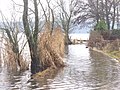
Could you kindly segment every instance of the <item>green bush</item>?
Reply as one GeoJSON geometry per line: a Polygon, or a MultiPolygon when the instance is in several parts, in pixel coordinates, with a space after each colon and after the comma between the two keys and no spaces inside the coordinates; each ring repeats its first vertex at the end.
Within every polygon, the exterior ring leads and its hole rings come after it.
{"type": "Polygon", "coordinates": [[[108,29],[107,30],[107,25],[104,20],[100,20],[96,25],[94,28],[94,30],[101,34],[105,40],[109,38],[110,33],[108,29]]]}
{"type": "Polygon", "coordinates": [[[94,29],[97,31],[102,32],[107,30],[107,25],[104,20],[100,20],[96,25],[94,29]]]}

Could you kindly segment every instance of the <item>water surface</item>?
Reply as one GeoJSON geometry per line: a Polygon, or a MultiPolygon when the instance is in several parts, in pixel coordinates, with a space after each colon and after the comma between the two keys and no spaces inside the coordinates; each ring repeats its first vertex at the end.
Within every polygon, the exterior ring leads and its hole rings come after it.
{"type": "Polygon", "coordinates": [[[77,45],[69,45],[68,49],[68,53],[65,58],[67,66],[51,77],[45,81],[37,82],[35,80],[31,79],[30,73],[29,71],[23,72],[8,73],[6,70],[0,69],[0,90],[120,90],[120,64],[115,62],[115,61],[108,57],[100,53],[90,50],[87,48],[86,48],[84,44],[80,45],[79,44],[77,45]]]}

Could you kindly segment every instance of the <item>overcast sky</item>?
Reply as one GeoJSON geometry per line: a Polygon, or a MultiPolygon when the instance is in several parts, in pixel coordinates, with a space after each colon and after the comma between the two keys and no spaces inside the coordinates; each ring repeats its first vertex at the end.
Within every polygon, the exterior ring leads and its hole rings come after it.
{"type": "MultiPolygon", "coordinates": [[[[0,10],[3,14],[8,20],[11,19],[12,14],[13,15],[17,17],[17,21],[19,18],[20,17],[22,16],[23,7],[19,6],[16,5],[12,2],[12,0],[0,0],[0,10]],[[15,9],[13,9],[13,6],[15,5],[15,9]],[[21,13],[20,14],[20,12],[21,12],[21,13]]],[[[23,4],[23,0],[13,0],[16,4],[24,5],[23,4]]],[[[46,0],[41,0],[42,3],[45,8],[46,6],[46,0]]],[[[52,4],[51,5],[56,3],[53,3],[57,0],[52,0],[52,4]]],[[[0,16],[0,22],[2,20],[1,17],[1,13],[0,16]]],[[[69,0],[66,0],[64,1],[68,3],[69,0]]],[[[29,6],[32,7],[33,3],[32,5],[29,6]]]]}
{"type": "MultiPolygon", "coordinates": [[[[23,5],[23,0],[14,0],[12,1],[12,0],[0,0],[0,10],[2,13],[7,19],[11,19],[11,15],[15,15],[18,18],[21,17],[22,13],[19,13],[23,11],[23,7],[20,6],[18,6],[13,3],[13,1],[17,4],[23,5]],[[13,9],[14,6],[15,5],[15,10],[13,9]],[[14,5],[13,4],[14,4],[14,5]]],[[[45,2],[45,0],[41,0],[42,3],[44,3],[45,2]]],[[[0,21],[1,21],[1,17],[0,17],[0,21]]]]}
{"type": "Polygon", "coordinates": [[[9,10],[11,5],[10,0],[0,0],[0,9],[3,13],[7,14],[7,13],[9,10]]]}
{"type": "MultiPolygon", "coordinates": [[[[6,18],[10,19],[11,18],[11,14],[13,14],[13,4],[12,0],[0,0],[0,10],[6,18]]],[[[14,0],[16,3],[21,4],[23,3],[22,0],[14,0]]],[[[1,21],[1,16],[0,19],[1,21]]],[[[19,6],[19,8],[20,8],[20,7],[19,6]]],[[[19,16],[20,16],[20,15],[19,14],[19,16]]]]}

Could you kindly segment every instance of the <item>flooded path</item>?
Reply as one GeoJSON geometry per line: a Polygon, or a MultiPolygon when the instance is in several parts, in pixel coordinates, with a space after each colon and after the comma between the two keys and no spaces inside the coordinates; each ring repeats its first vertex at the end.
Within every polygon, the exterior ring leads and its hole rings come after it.
{"type": "Polygon", "coordinates": [[[70,45],[68,48],[68,55],[66,55],[66,62],[67,66],[58,72],[52,79],[48,79],[45,81],[41,82],[37,82],[32,79],[31,79],[29,71],[28,71],[21,73],[16,73],[12,74],[4,71],[4,70],[1,69],[0,76],[0,90],[120,90],[120,64],[116,63],[115,61],[104,55],[100,53],[90,50],[87,48],[86,48],[84,44],[82,45],[70,45]]]}

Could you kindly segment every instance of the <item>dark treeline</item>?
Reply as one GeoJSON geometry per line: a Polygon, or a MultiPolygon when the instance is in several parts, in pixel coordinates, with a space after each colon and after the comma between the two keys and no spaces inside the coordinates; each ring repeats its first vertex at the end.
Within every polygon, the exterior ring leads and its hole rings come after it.
{"type": "Polygon", "coordinates": [[[82,23],[86,22],[86,24],[95,24],[99,22],[100,20],[104,20],[107,24],[107,28],[108,30],[111,29],[115,29],[116,25],[118,29],[120,26],[120,0],[88,0],[84,1],[82,0],[78,0],[78,6],[77,6],[75,11],[74,13],[77,17],[75,21],[78,23],[82,23]]]}

